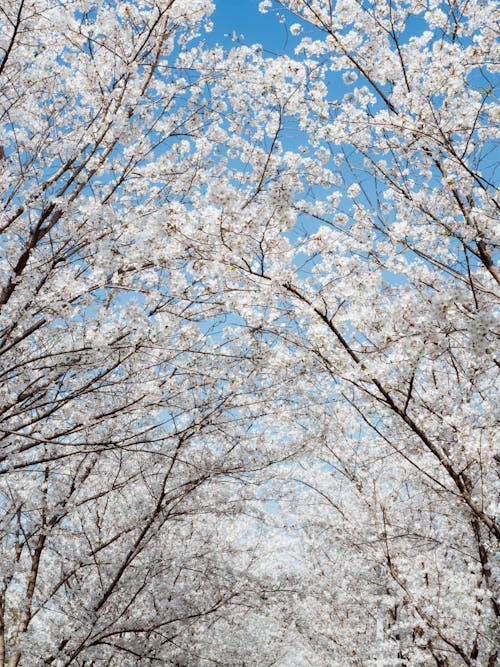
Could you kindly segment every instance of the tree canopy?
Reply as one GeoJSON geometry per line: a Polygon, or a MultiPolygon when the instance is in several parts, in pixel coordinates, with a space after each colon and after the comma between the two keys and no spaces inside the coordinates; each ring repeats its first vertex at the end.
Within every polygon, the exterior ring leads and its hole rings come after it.
{"type": "Polygon", "coordinates": [[[487,0],[268,0],[255,4],[277,35],[272,52],[235,34],[233,41],[212,37],[212,18],[218,0],[3,0],[0,19],[0,665],[236,667],[496,666],[498,661],[498,406],[499,203],[496,197],[498,6],[487,0]]]}

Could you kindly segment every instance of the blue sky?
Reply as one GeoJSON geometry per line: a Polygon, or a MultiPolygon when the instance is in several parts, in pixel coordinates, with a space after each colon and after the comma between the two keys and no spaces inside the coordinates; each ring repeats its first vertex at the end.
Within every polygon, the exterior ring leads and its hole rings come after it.
{"type": "Polygon", "coordinates": [[[272,14],[261,14],[258,9],[260,0],[215,0],[216,10],[212,16],[214,28],[210,41],[221,43],[227,43],[229,39],[225,36],[234,32],[238,36],[243,35],[242,42],[247,43],[261,43],[266,50],[281,52],[290,47],[290,37],[284,24],[280,24],[272,14]]]}

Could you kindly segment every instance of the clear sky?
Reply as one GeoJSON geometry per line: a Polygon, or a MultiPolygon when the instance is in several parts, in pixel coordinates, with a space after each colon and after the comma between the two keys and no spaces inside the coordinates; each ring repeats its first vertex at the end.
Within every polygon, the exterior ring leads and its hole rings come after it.
{"type": "Polygon", "coordinates": [[[228,44],[228,36],[234,33],[238,36],[243,35],[242,43],[260,43],[268,50],[282,53],[291,47],[289,34],[284,24],[280,24],[272,14],[261,14],[258,9],[260,0],[215,0],[216,9],[212,17],[214,28],[209,41],[228,44]]]}

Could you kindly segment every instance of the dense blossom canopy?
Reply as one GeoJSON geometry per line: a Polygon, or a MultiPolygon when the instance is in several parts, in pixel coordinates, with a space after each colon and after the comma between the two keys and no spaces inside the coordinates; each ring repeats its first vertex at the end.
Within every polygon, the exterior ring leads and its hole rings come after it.
{"type": "Polygon", "coordinates": [[[3,0],[0,14],[0,664],[12,667],[153,665],[250,667],[455,666],[495,667],[498,662],[498,465],[497,437],[499,230],[495,183],[497,7],[487,0],[265,0],[254,5],[287,41],[271,53],[243,38],[221,45],[210,37],[216,1],[200,0],[3,0]]]}

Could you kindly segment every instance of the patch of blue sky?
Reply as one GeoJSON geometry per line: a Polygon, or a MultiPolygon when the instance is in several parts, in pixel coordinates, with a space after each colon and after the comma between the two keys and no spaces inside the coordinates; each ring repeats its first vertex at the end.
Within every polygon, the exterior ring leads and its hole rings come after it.
{"type": "Polygon", "coordinates": [[[269,15],[265,15],[259,12],[259,0],[215,0],[216,8],[211,18],[214,27],[207,40],[208,44],[221,44],[226,46],[232,43],[261,44],[266,51],[273,54],[291,52],[292,48],[287,27],[284,23],[277,27],[276,23],[269,15]]]}

